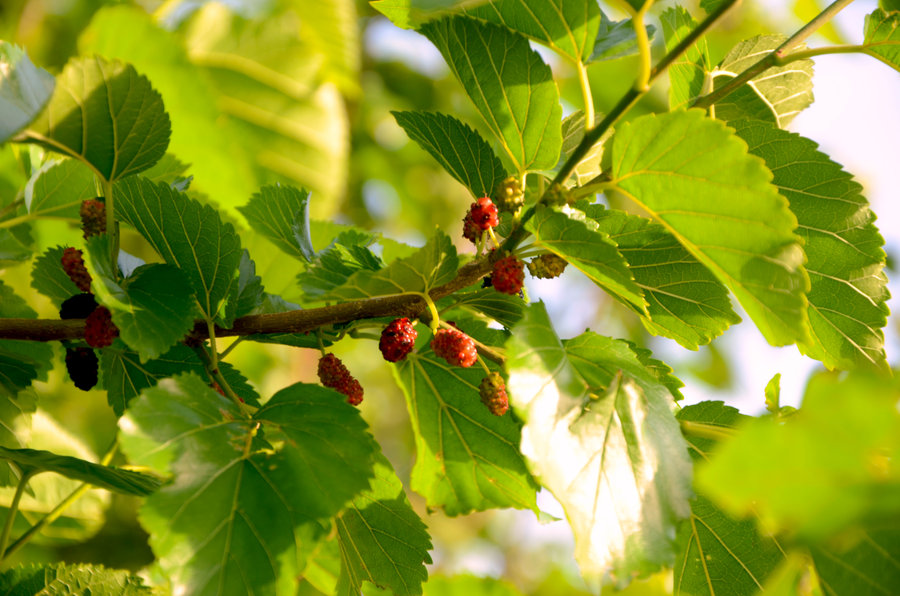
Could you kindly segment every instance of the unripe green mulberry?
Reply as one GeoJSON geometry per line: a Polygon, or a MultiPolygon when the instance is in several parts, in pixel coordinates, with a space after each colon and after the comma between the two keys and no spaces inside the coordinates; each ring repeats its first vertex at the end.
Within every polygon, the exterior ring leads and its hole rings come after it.
{"type": "Polygon", "coordinates": [[[509,176],[500,183],[494,191],[493,202],[501,211],[514,213],[520,209],[524,204],[524,190],[520,179],[515,176],[509,176]]]}
{"type": "Polygon", "coordinates": [[[529,272],[533,277],[541,279],[548,279],[557,277],[562,274],[568,264],[566,260],[552,253],[548,253],[535,258],[528,262],[527,265],[529,272]]]}

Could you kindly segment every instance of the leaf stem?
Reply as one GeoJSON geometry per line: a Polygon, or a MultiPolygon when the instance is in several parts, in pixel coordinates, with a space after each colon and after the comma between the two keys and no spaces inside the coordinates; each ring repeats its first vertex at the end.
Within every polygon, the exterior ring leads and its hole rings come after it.
{"type": "Polygon", "coordinates": [[[870,51],[871,48],[882,46],[900,46],[900,41],[888,40],[884,41],[857,45],[848,45],[828,46],[791,53],[783,56],[776,56],[774,66],[783,66],[795,61],[812,58],[819,56],[833,54],[862,53],[878,58],[877,54],[870,51]]]}
{"type": "Polygon", "coordinates": [[[639,54],[639,73],[634,85],[637,91],[643,93],[649,90],[650,85],[651,65],[651,47],[644,22],[644,18],[647,10],[652,6],[652,2],[647,2],[642,9],[636,12],[632,19],[632,23],[635,33],[639,54]]]}
{"type": "Polygon", "coordinates": [[[586,65],[580,60],[576,62],[576,67],[583,100],[585,120],[586,126],[592,126],[594,122],[595,114],[592,95],[589,78],[586,65]]]}
{"type": "Polygon", "coordinates": [[[33,470],[21,470],[22,473],[14,495],[8,509],[8,515],[0,536],[0,560],[6,559],[6,549],[21,498],[29,481],[36,471],[33,470]]]}
{"type": "Polygon", "coordinates": [[[770,67],[777,65],[777,60],[787,58],[788,52],[802,43],[816,31],[827,23],[839,12],[854,0],[836,0],[778,47],[751,66],[719,88],[697,99],[691,107],[706,108],[725,97],[742,85],[755,77],[770,67]]]}
{"type": "Polygon", "coordinates": [[[117,275],[118,269],[119,235],[115,217],[115,209],[113,187],[113,183],[104,178],[102,181],[104,196],[106,223],[106,228],[109,240],[110,261],[117,275]]]}

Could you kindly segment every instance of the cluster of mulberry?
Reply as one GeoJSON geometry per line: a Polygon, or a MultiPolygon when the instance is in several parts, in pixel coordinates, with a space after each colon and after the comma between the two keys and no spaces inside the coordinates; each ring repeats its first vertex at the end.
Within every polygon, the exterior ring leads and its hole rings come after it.
{"type": "Polygon", "coordinates": [[[431,342],[431,347],[435,354],[445,360],[452,365],[463,367],[470,367],[477,361],[477,352],[474,340],[458,329],[439,329],[435,334],[431,342]]]}
{"type": "Polygon", "coordinates": [[[548,279],[557,277],[562,274],[568,264],[566,260],[552,253],[548,253],[532,259],[527,265],[529,272],[533,277],[543,279],[548,279]]]}
{"type": "Polygon", "coordinates": [[[359,405],[363,400],[363,389],[361,385],[352,375],[340,359],[333,354],[329,353],[322,357],[318,363],[318,376],[322,384],[326,387],[331,388],[347,396],[347,402],[353,405],[359,405]]]}
{"type": "Polygon", "coordinates": [[[490,198],[485,196],[472,203],[468,212],[463,220],[463,237],[474,243],[478,241],[484,231],[496,227],[499,223],[498,210],[490,198]]]}
{"type": "Polygon", "coordinates": [[[479,386],[479,392],[482,402],[494,415],[501,416],[507,412],[509,405],[505,384],[501,375],[497,372],[491,372],[489,375],[483,378],[479,386]]]}
{"type": "Polygon", "coordinates": [[[491,275],[491,284],[499,292],[511,295],[517,295],[522,288],[524,281],[524,264],[514,255],[508,255],[494,263],[491,275]]]}
{"type": "Polygon", "coordinates": [[[392,362],[397,362],[403,359],[414,349],[417,332],[409,320],[405,317],[396,319],[389,324],[382,332],[379,344],[379,348],[385,360],[392,362]]]}
{"type": "Polygon", "coordinates": [[[80,216],[82,221],[83,237],[86,239],[92,236],[106,233],[106,214],[105,203],[101,197],[84,200],[81,205],[80,210],[80,216]]]}

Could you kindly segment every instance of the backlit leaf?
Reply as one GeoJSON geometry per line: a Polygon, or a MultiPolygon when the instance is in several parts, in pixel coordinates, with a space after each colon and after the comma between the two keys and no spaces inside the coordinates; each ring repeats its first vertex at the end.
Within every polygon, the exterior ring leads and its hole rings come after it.
{"type": "Polygon", "coordinates": [[[727,290],[704,265],[699,262],[662,226],[642,217],[596,205],[584,206],[586,213],[618,247],[646,300],[649,317],[642,315],[641,320],[650,333],[674,339],[691,350],[708,343],[731,325],[741,320],[732,309],[727,290]]]}
{"type": "Polygon", "coordinates": [[[502,164],[489,145],[478,133],[454,117],[438,113],[422,112],[401,112],[392,112],[397,122],[416,143],[434,157],[448,173],[468,188],[474,197],[491,196],[495,188],[506,176],[502,164]]]}
{"type": "MultiPolygon", "coordinates": [[[[601,161],[604,153],[605,143],[614,131],[609,128],[585,154],[583,158],[576,164],[572,174],[575,185],[581,185],[593,179],[601,174],[601,161]]],[[[562,123],[563,141],[562,147],[563,157],[567,159],[583,139],[585,126],[584,111],[578,110],[565,118],[562,123]]],[[[566,184],[573,184],[571,177],[566,184]]]]}
{"type": "Polygon", "coordinates": [[[336,518],[342,563],[336,594],[352,596],[358,595],[364,581],[389,589],[397,596],[410,596],[421,594],[421,585],[427,578],[426,564],[432,562],[428,552],[431,548],[431,541],[424,524],[410,505],[400,481],[387,459],[380,454],[376,457],[375,474],[371,488],[357,496],[346,510],[336,518]]]}
{"type": "Polygon", "coordinates": [[[0,40],[0,144],[4,143],[11,137],[32,122],[41,112],[52,96],[55,80],[51,74],[33,64],[25,51],[14,45],[0,40]]]}
{"type": "Polygon", "coordinates": [[[601,21],[601,10],[595,2],[572,2],[568,0],[496,0],[467,10],[466,14],[479,19],[505,26],[553,49],[573,62],[586,62],[591,54],[601,21]]]}
{"type": "Polygon", "coordinates": [[[502,144],[515,169],[519,172],[552,168],[557,162],[561,144],[559,94],[550,69],[529,45],[527,39],[501,26],[480,22],[470,18],[454,17],[424,25],[420,31],[437,47],[490,129],[502,144]]]}
{"type": "Polygon", "coordinates": [[[700,109],[641,117],[620,127],[613,140],[611,173],[617,187],[662,225],[699,261],[711,270],[734,294],[768,341],[774,345],[784,345],[808,338],[806,295],[810,281],[803,267],[804,255],[798,238],[793,232],[798,222],[771,182],[772,175],[759,158],[748,154],[745,144],[720,122],[707,118],[700,109]]]}
{"type": "Polygon", "coordinates": [[[38,143],[46,148],[82,160],[106,180],[113,181],[138,173],[151,167],[165,154],[170,134],[170,123],[160,96],[145,77],[138,74],[133,66],[115,61],[109,62],[100,57],[72,59],[58,77],[53,96],[44,111],[16,140],[38,143]]]}
{"type": "Polygon", "coordinates": [[[57,217],[78,218],[82,200],[96,197],[95,182],[92,172],[82,163],[73,159],[48,162],[27,185],[25,191],[25,200],[29,213],[33,215],[57,217]]]}
{"type": "Polygon", "coordinates": [[[813,141],[763,123],[743,121],[733,124],[738,135],[748,143],[750,153],[763,158],[774,175],[773,183],[788,201],[799,222],[798,234],[803,238],[810,281],[808,314],[811,332],[810,340],[800,344],[801,350],[810,357],[820,360],[830,368],[887,367],[882,329],[887,323],[889,290],[883,270],[886,256],[882,248],[884,241],[874,223],[875,217],[861,193],[862,187],[836,163],[820,152],[813,141]]]}
{"type": "MultiPolygon", "coordinates": [[[[803,58],[782,66],[770,67],[715,104],[715,118],[727,121],[736,121],[742,119],[755,119],[771,122],[780,127],[784,127],[800,112],[813,102],[812,82],[813,70],[813,60],[803,58]]],[[[766,35],[739,42],[711,72],[715,89],[741,73],[781,45],[786,38],[779,35],[766,35]]]]}
{"type": "MultiPolygon", "coordinates": [[[[701,38],[674,62],[670,66],[667,71],[670,80],[669,95],[669,105],[671,110],[684,106],[701,94],[706,76],[711,67],[706,38],[701,38]]],[[[661,20],[667,51],[670,51],[697,27],[697,23],[684,7],[676,6],[666,10],[661,16],[661,20]]]]}
{"type": "Polygon", "coordinates": [[[885,6],[866,16],[865,24],[865,44],[874,44],[865,52],[883,61],[895,69],[900,70],[900,9],[887,10],[885,6]]]}
{"type": "Polygon", "coordinates": [[[535,244],[565,258],[570,264],[638,313],[646,313],[645,302],[642,291],[635,281],[624,258],[607,234],[599,230],[596,223],[585,217],[582,212],[575,210],[558,211],[547,207],[538,207],[534,217],[526,224],[535,237],[535,244]]]}
{"type": "Polygon", "coordinates": [[[0,574],[0,590],[5,594],[37,594],[50,596],[76,594],[89,594],[93,596],[149,596],[153,593],[149,587],[144,586],[142,579],[135,575],[131,575],[128,571],[108,569],[100,565],[67,565],[62,562],[52,565],[32,565],[10,569],[0,574]]]}
{"type": "Polygon", "coordinates": [[[214,321],[226,327],[230,326],[237,308],[238,268],[241,256],[240,239],[231,224],[223,222],[220,215],[210,205],[203,205],[163,183],[154,184],[142,178],[131,178],[117,184],[116,213],[133,226],[146,239],[168,264],[179,267],[186,275],[195,293],[202,315],[209,321],[214,321]]]}
{"type": "MultiPolygon", "coordinates": [[[[678,533],[678,559],[674,567],[675,595],[712,596],[740,593],[753,594],[765,584],[785,558],[784,547],[774,537],[760,534],[753,520],[736,520],[728,516],[701,494],[691,499],[691,517],[681,523],[678,533]]],[[[685,408],[678,413],[678,420],[707,425],[726,432],[749,418],[720,402],[702,402],[685,408]]],[[[692,459],[698,463],[706,461],[717,441],[688,432],[686,438],[692,459]]]]}
{"type": "Polygon", "coordinates": [[[609,581],[622,588],[636,575],[645,575],[674,562],[674,532],[677,521],[689,515],[691,463],[672,410],[672,395],[653,373],[642,367],[637,357],[611,358],[590,346],[593,334],[589,332],[564,344],[556,336],[542,303],[532,304],[506,344],[510,399],[517,414],[524,419],[521,448],[538,480],[560,501],[575,535],[575,555],[586,581],[595,587],[609,581]]]}
{"type": "Polygon", "coordinates": [[[466,369],[449,365],[446,361],[436,356],[429,347],[412,353],[395,368],[395,375],[405,395],[416,440],[416,462],[412,472],[411,488],[426,498],[429,507],[442,509],[451,516],[493,508],[508,507],[536,509],[536,486],[519,451],[520,425],[511,415],[495,416],[480,402],[478,387],[485,373],[479,366],[466,369]]]}
{"type": "Polygon", "coordinates": [[[735,516],[758,515],[762,529],[773,532],[790,531],[805,539],[821,539],[854,527],[857,522],[890,519],[900,514],[900,469],[892,464],[900,455],[900,412],[897,408],[898,384],[896,380],[858,372],[842,378],[830,373],[819,374],[809,382],[800,410],[782,420],[772,417],[752,420],[742,426],[734,437],[720,443],[707,464],[698,467],[695,482],[698,489],[726,512],[735,516]]]}
{"type": "Polygon", "coordinates": [[[877,524],[873,527],[855,530],[843,541],[837,541],[833,544],[816,545],[810,549],[818,578],[826,596],[841,596],[845,594],[852,594],[862,596],[879,596],[892,593],[900,583],[900,521],[896,518],[877,524]]]}
{"type": "MultiPolygon", "coordinates": [[[[601,61],[610,60],[636,55],[639,51],[633,22],[629,19],[618,21],[612,21],[601,11],[601,21],[594,44],[593,50],[588,61],[592,63],[601,61]]],[[[656,29],[653,25],[646,25],[648,40],[652,41],[655,35],[656,29]]]]}

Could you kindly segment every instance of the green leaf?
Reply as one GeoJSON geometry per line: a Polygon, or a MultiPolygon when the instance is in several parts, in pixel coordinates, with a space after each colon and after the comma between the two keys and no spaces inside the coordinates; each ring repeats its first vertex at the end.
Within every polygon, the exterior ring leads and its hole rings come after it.
{"type": "MultiPolygon", "coordinates": [[[[53,350],[49,343],[20,340],[0,340],[0,399],[14,399],[20,391],[30,386],[37,379],[46,380],[47,371],[50,369],[53,350]]],[[[0,280],[0,318],[14,318],[37,319],[37,313],[5,283],[0,280]]]]}
{"type": "Polygon", "coordinates": [[[495,416],[479,401],[478,386],[485,374],[478,366],[467,369],[451,366],[427,348],[416,350],[394,368],[396,378],[405,395],[416,442],[416,461],[411,478],[411,488],[425,497],[429,507],[442,508],[447,515],[454,516],[493,508],[510,507],[536,510],[536,486],[519,451],[520,425],[511,415],[495,416]]]}
{"type": "Polygon", "coordinates": [[[837,596],[845,594],[852,594],[860,596],[878,596],[892,593],[900,583],[900,523],[895,518],[873,528],[858,529],[852,532],[847,540],[833,544],[815,545],[810,549],[819,581],[826,596],[837,596]]]}
{"type": "MultiPolygon", "coordinates": [[[[701,38],[674,62],[669,66],[668,73],[670,82],[669,93],[669,105],[672,110],[686,105],[701,94],[706,76],[711,67],[706,38],[701,38]]],[[[697,27],[697,23],[684,7],[678,6],[668,9],[660,16],[665,40],[666,50],[670,51],[684,39],[697,27]]]]}
{"type": "Polygon", "coordinates": [[[740,318],[732,309],[727,290],[704,265],[699,262],[662,226],[642,217],[590,204],[583,209],[597,223],[599,231],[606,234],[618,247],[646,300],[649,317],[642,316],[641,321],[650,333],[674,339],[686,348],[695,349],[708,343],[731,325],[739,322],[740,318]]]}
{"type": "Polygon", "coordinates": [[[374,235],[351,229],[340,232],[331,244],[319,253],[311,266],[297,276],[298,283],[305,294],[310,297],[317,298],[341,286],[355,273],[361,270],[378,271],[386,265],[369,247],[376,241],[374,235]]]}
{"type": "Polygon", "coordinates": [[[502,164],[489,145],[478,133],[457,119],[441,113],[392,111],[394,118],[412,140],[434,157],[447,172],[470,190],[474,197],[491,196],[495,188],[506,176],[502,164]]]}
{"type": "Polygon", "coordinates": [[[155,184],[142,178],[123,180],[116,188],[116,213],[135,228],[169,264],[180,268],[186,275],[196,295],[201,313],[206,320],[230,327],[237,307],[238,269],[241,257],[240,239],[231,224],[223,222],[219,214],[210,205],[203,205],[163,183],[155,184]]]}
{"type": "Polygon", "coordinates": [[[196,303],[193,290],[182,270],[168,264],[152,264],[139,266],[126,280],[118,283],[115,269],[109,261],[108,238],[104,233],[87,239],[86,264],[92,278],[92,288],[99,302],[109,308],[122,340],[140,355],[142,362],[158,357],[182,339],[193,328],[196,303]]]}
{"type": "Polygon", "coordinates": [[[493,319],[505,327],[510,328],[521,318],[524,305],[523,300],[517,296],[512,296],[498,292],[492,288],[480,288],[471,292],[458,292],[437,303],[439,310],[443,310],[447,306],[472,310],[493,319]]]}
{"type": "Polygon", "coordinates": [[[44,69],[36,67],[23,49],[4,41],[0,41],[0,116],[0,144],[4,143],[34,120],[51,98],[55,84],[55,78],[44,69]]]}
{"type": "Polygon", "coordinates": [[[74,457],[56,454],[48,451],[29,449],[10,449],[0,446],[0,458],[15,462],[19,467],[32,473],[53,472],[74,480],[84,482],[119,493],[143,496],[151,494],[161,486],[159,479],[149,475],[113,467],[100,465],[74,457]]]}
{"type": "Polygon", "coordinates": [[[238,208],[254,230],[266,236],[279,248],[290,256],[302,258],[308,261],[312,260],[315,254],[309,234],[309,192],[288,186],[275,185],[262,187],[259,192],[253,195],[247,205],[238,208]]]}
{"type": "Polygon", "coordinates": [[[356,409],[346,403],[338,393],[316,386],[294,385],[278,393],[250,419],[243,416],[234,403],[215,392],[193,374],[162,380],[156,387],[144,390],[120,422],[122,448],[132,462],[175,477],[173,482],[145,500],[140,512],[140,522],[151,533],[150,543],[162,567],[170,577],[173,590],[201,596],[235,591],[263,594],[293,593],[306,556],[325,531],[318,522],[336,514],[346,503],[369,484],[375,445],[356,409]],[[268,439],[276,440],[280,448],[274,449],[255,435],[260,424],[268,439]]]}
{"type": "Polygon", "coordinates": [[[143,585],[143,580],[127,571],[108,569],[98,565],[67,565],[62,562],[51,565],[32,565],[10,569],[0,574],[0,590],[5,594],[37,594],[49,596],[77,595],[108,596],[148,596],[152,593],[150,588],[143,585]]]}
{"type": "Polygon", "coordinates": [[[521,448],[535,474],[562,504],[575,536],[575,557],[589,586],[612,581],[621,589],[636,575],[645,575],[674,562],[674,534],[676,521],[688,516],[692,465],[672,411],[672,395],[653,372],[646,370],[635,355],[610,357],[594,348],[595,341],[611,342],[588,332],[563,345],[555,334],[542,303],[532,304],[506,344],[510,400],[517,414],[525,420],[521,448]]]}
{"type": "Polygon", "coordinates": [[[165,154],[170,134],[170,123],[160,96],[145,77],[138,74],[133,66],[115,61],[109,62],[100,57],[72,59],[59,75],[53,96],[44,111],[16,140],[37,143],[48,149],[82,160],[105,180],[114,181],[150,168],[165,154]]]}
{"type": "MultiPolygon", "coordinates": [[[[601,11],[602,18],[588,63],[617,59],[638,54],[639,51],[633,22],[629,19],[618,21],[612,21],[601,11]]],[[[652,41],[655,35],[656,29],[653,25],[646,25],[648,40],[652,41]]]]}
{"type": "MultiPolygon", "coordinates": [[[[575,180],[575,184],[579,186],[599,176],[602,171],[601,163],[606,142],[614,131],[610,128],[597,141],[578,163],[575,167],[572,174],[575,180]]],[[[577,110],[564,119],[562,123],[563,142],[562,147],[563,156],[567,160],[584,138],[585,119],[583,110],[577,110]]]]}
{"type": "MultiPolygon", "coordinates": [[[[180,344],[175,346],[160,357],[142,363],[136,352],[118,347],[114,344],[102,351],[100,361],[108,401],[117,416],[121,416],[132,399],[144,389],[156,385],[159,380],[182,373],[193,372],[204,379],[207,375],[204,364],[192,349],[180,344]]],[[[232,390],[249,404],[258,405],[259,396],[243,375],[228,362],[219,362],[219,368],[232,390]]]]}
{"type": "Polygon", "coordinates": [[[350,276],[345,282],[328,293],[326,298],[348,300],[383,295],[414,292],[424,293],[453,279],[457,271],[458,261],[456,250],[450,238],[440,230],[436,230],[435,235],[420,249],[410,257],[396,260],[386,267],[377,271],[362,269],[350,276]]]}
{"type": "Polygon", "coordinates": [[[601,10],[595,2],[573,2],[566,0],[496,0],[491,3],[466,9],[466,14],[473,17],[503,26],[549,47],[573,62],[586,62],[591,54],[601,21],[601,10]]]}
{"type": "Polygon", "coordinates": [[[773,183],[788,201],[799,222],[798,234],[803,239],[810,282],[808,314],[811,332],[810,340],[800,344],[800,351],[832,368],[887,368],[882,329],[887,323],[889,293],[884,268],[886,256],[882,248],[884,241],[874,223],[875,217],[862,193],[862,187],[836,163],[820,152],[813,141],[760,122],[739,122],[733,124],[737,134],[748,143],[750,153],[761,157],[774,175],[773,183]]]}
{"type": "Polygon", "coordinates": [[[565,259],[595,283],[609,292],[636,312],[646,313],[646,303],[641,289],[636,283],[627,263],[615,244],[606,233],[600,231],[596,223],[586,218],[582,212],[566,208],[561,212],[547,207],[539,206],[527,227],[535,235],[535,244],[552,252],[565,259]]]}
{"type": "Polygon", "coordinates": [[[40,293],[48,297],[57,308],[68,298],[81,292],[79,288],[71,280],[61,266],[61,258],[65,247],[57,246],[48,249],[43,254],[36,258],[33,265],[31,286],[40,293]]]}
{"type": "Polygon", "coordinates": [[[387,458],[379,454],[375,461],[375,475],[370,489],[357,496],[346,510],[336,518],[336,522],[342,562],[341,571],[336,590],[336,594],[359,595],[364,580],[389,590],[396,596],[410,596],[421,594],[421,584],[428,578],[425,565],[433,562],[428,552],[432,547],[425,525],[412,508],[401,484],[387,458]]]}
{"type": "Polygon", "coordinates": [[[71,218],[78,219],[82,200],[96,197],[94,174],[82,163],[72,158],[49,162],[30,180],[25,190],[25,203],[31,215],[71,218]]]}
{"type": "MultiPolygon", "coordinates": [[[[677,535],[678,559],[674,567],[675,595],[712,596],[730,594],[752,594],[765,584],[785,558],[784,548],[775,537],[760,535],[753,520],[739,521],[728,516],[701,494],[691,500],[691,518],[682,522],[677,535]],[[721,578],[728,578],[727,583],[721,578]]],[[[701,424],[726,433],[748,418],[733,408],[717,401],[688,406],[678,413],[678,421],[701,424]]],[[[708,459],[717,441],[688,432],[686,437],[692,459],[698,464],[708,459]]]]}
{"type": "Polygon", "coordinates": [[[869,47],[866,52],[884,62],[895,69],[900,71],[900,9],[887,10],[885,6],[866,16],[865,24],[865,44],[883,44],[869,47]]]}
{"type": "Polygon", "coordinates": [[[851,373],[845,377],[822,373],[809,382],[800,410],[784,419],[771,417],[753,420],[742,426],[736,436],[720,444],[706,465],[698,467],[695,482],[698,489],[726,512],[735,516],[758,515],[763,529],[771,532],[792,531],[802,538],[817,540],[854,527],[857,522],[896,518],[900,510],[900,470],[892,464],[900,455],[900,411],[896,409],[898,381],[864,373],[851,373]]]}
{"type": "Polygon", "coordinates": [[[497,25],[479,22],[469,18],[456,17],[426,24],[420,30],[439,50],[490,129],[497,137],[518,172],[552,168],[558,160],[561,144],[559,94],[550,69],[530,46],[525,38],[497,25]]]}
{"type": "Polygon", "coordinates": [[[371,7],[378,11],[386,17],[396,26],[405,29],[417,29],[426,22],[457,13],[463,8],[489,2],[489,0],[370,0],[371,7]]]}
{"type": "Polygon", "coordinates": [[[256,273],[256,263],[251,259],[248,250],[243,248],[239,265],[238,296],[238,304],[235,315],[236,318],[253,313],[264,305],[267,295],[262,284],[262,279],[256,273]]]}
{"type": "Polygon", "coordinates": [[[733,293],[768,341],[774,345],[785,345],[808,338],[806,291],[810,281],[803,267],[804,255],[794,230],[798,222],[771,182],[772,175],[759,158],[749,155],[745,144],[720,122],[708,118],[699,110],[641,117],[620,127],[613,140],[611,173],[616,186],[670,232],[699,261],[711,270],[733,293]]]}
{"type": "MultiPolygon", "coordinates": [[[[715,104],[715,117],[729,122],[744,119],[765,120],[783,128],[801,111],[813,103],[812,80],[814,63],[811,59],[795,60],[783,66],[771,67],[762,72],[715,104]]],[[[747,69],[783,43],[786,38],[780,35],[764,35],[740,42],[733,48],[711,72],[714,88],[718,88],[747,69]]]]}

